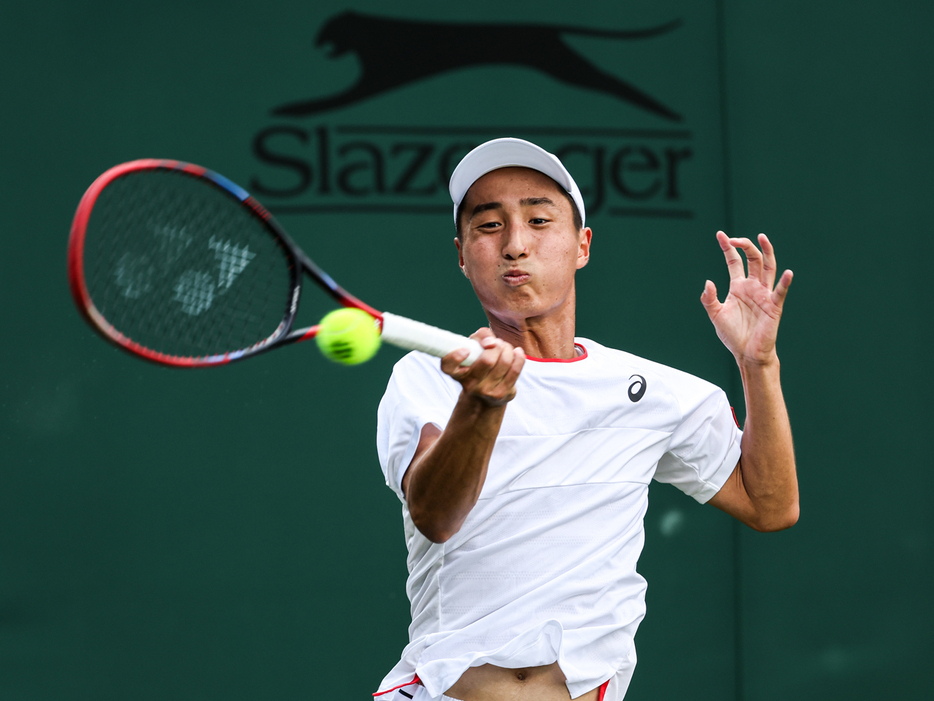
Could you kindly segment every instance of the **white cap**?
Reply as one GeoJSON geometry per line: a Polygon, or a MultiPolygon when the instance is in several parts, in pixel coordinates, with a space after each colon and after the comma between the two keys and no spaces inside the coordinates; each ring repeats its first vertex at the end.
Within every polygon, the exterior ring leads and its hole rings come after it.
{"type": "Polygon", "coordinates": [[[579,188],[570,174],[557,157],[531,142],[515,138],[499,138],[482,144],[471,151],[463,158],[453,172],[449,184],[449,189],[454,205],[455,225],[457,221],[457,210],[470,187],[482,176],[496,169],[507,167],[526,167],[540,172],[550,177],[566,190],[576,205],[580,214],[582,226],[585,220],[585,207],[579,188]]]}

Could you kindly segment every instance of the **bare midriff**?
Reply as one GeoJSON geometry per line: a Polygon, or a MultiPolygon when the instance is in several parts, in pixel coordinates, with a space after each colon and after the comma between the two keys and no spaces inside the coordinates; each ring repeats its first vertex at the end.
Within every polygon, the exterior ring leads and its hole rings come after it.
{"type": "MultiPolygon", "coordinates": [[[[565,681],[565,677],[556,662],[550,665],[516,669],[507,669],[488,664],[482,666],[469,668],[453,686],[444,695],[460,701],[570,701],[570,697],[565,681]]],[[[574,701],[598,701],[598,689],[593,689],[574,701]]]]}

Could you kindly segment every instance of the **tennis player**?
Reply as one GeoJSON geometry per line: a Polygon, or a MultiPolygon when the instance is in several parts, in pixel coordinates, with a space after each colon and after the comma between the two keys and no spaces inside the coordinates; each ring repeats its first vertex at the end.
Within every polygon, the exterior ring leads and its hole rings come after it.
{"type": "MultiPolygon", "coordinates": [[[[397,363],[378,412],[378,450],[386,481],[401,500],[408,555],[408,592],[412,615],[408,644],[374,696],[380,701],[568,701],[621,701],[636,666],[634,636],[645,611],[645,582],[635,569],[644,540],[643,521],[651,479],[673,484],[699,502],[712,504],[760,532],[785,529],[798,520],[798,496],[791,432],[781,390],[775,339],[792,272],[777,278],[774,248],[763,234],[757,242],[716,233],[730,273],[730,290],[723,303],[708,280],[700,298],[721,340],[734,356],[743,380],[747,417],[741,432],[723,391],[696,377],[575,336],[575,274],[589,261],[592,232],[585,224],[585,206],[574,179],[556,157],[525,140],[498,139],[479,146],[463,159],[451,177],[460,268],[470,281],[490,323],[474,335],[486,349],[473,366],[460,367],[467,350],[455,351],[441,360],[413,352],[397,363]]],[[[702,605],[707,592],[688,593],[702,605]]]]}

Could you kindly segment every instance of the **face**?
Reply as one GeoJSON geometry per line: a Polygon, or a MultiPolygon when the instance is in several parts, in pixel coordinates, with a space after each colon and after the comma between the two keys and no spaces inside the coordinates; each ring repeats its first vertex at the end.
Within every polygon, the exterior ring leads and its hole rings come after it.
{"type": "Polygon", "coordinates": [[[503,168],[487,174],[473,184],[465,197],[461,225],[462,237],[455,240],[459,253],[459,262],[487,313],[508,324],[519,325],[532,318],[543,319],[551,315],[574,312],[574,274],[588,262],[591,236],[590,228],[575,229],[571,204],[553,180],[538,171],[524,168],[503,168]]]}

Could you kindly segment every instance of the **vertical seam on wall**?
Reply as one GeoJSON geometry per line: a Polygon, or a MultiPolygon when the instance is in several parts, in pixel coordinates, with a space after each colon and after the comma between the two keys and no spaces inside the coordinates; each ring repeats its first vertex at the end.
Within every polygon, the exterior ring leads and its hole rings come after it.
{"type": "MultiPolygon", "coordinates": [[[[721,128],[721,156],[722,162],[724,223],[727,231],[733,236],[733,208],[732,173],[730,153],[727,87],[726,47],[726,16],[725,0],[716,0],[718,55],[720,122],[721,128]]],[[[734,518],[732,522],[733,590],[734,613],[733,618],[734,656],[734,697],[736,701],[744,701],[744,641],[743,634],[742,541],[741,524],[734,518]]],[[[729,393],[733,397],[742,395],[742,384],[737,367],[731,365],[729,393]]]]}

